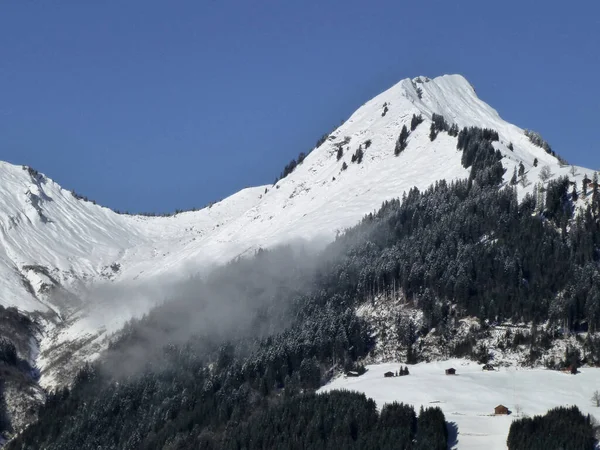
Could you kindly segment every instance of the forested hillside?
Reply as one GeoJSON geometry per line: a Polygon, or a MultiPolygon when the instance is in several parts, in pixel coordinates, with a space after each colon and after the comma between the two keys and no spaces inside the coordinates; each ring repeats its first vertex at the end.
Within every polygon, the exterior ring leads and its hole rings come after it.
{"type": "Polygon", "coordinates": [[[596,441],[595,437],[597,425],[593,424],[590,416],[583,415],[577,407],[562,407],[551,410],[544,416],[536,416],[532,418],[524,418],[514,421],[511,427],[507,442],[509,450],[543,450],[551,448],[559,448],[573,450],[594,450],[596,441]]]}
{"type": "MultiPolygon", "coordinates": [[[[377,344],[368,323],[357,315],[357,308],[382,294],[403,296],[409,304],[423,311],[425,320],[421,329],[407,328],[401,343],[415,361],[420,356],[412,347],[419,335],[452,333],[458,318],[469,316],[488,321],[514,320],[538,323],[547,322],[595,331],[600,325],[600,272],[598,264],[600,201],[597,183],[591,191],[586,209],[575,216],[573,190],[567,178],[549,183],[542,200],[529,195],[520,203],[515,188],[503,184],[502,154],[492,147],[497,133],[472,127],[458,132],[457,150],[462,152],[463,167],[471,167],[471,178],[455,182],[440,181],[423,192],[413,189],[400,199],[385,202],[379,211],[368,215],[360,224],[340,234],[334,243],[316,255],[299,252],[290,247],[258,253],[252,260],[238,260],[187,286],[186,294],[160,307],[141,320],[130,323],[98,362],[83,369],[72,387],[50,395],[36,422],[8,445],[10,449],[46,449],[329,448],[336,442],[346,442],[345,448],[365,448],[367,440],[375,448],[385,448],[391,440],[415,441],[414,448],[446,448],[439,413],[425,411],[414,424],[414,411],[398,405],[383,409],[379,417],[367,399],[335,393],[335,400],[309,394],[342,370],[361,370],[361,362],[377,344]],[[316,425],[304,406],[321,414],[320,433],[311,432],[316,425]],[[343,416],[334,414],[337,402],[354,412],[343,416]],[[389,416],[403,417],[400,427],[390,425],[389,416]],[[254,430],[262,430],[262,445],[252,438],[254,430]],[[304,424],[308,434],[298,435],[298,423],[304,424]],[[214,307],[225,301],[224,309],[214,307]]],[[[590,354],[588,363],[600,363],[600,341],[590,340],[590,354]]]]}

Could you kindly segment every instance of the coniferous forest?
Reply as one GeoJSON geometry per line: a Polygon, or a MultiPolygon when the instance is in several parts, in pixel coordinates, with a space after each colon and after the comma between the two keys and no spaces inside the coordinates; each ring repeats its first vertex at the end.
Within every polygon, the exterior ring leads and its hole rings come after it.
{"type": "MultiPolygon", "coordinates": [[[[356,308],[382,294],[403,296],[407,302],[423,311],[425,324],[402,343],[410,348],[418,334],[450,333],[457,318],[469,316],[495,321],[510,319],[536,323],[549,321],[569,327],[597,330],[600,325],[600,229],[600,195],[594,187],[587,210],[575,215],[569,179],[560,179],[549,183],[543,204],[531,195],[519,203],[515,186],[503,184],[502,156],[491,144],[499,137],[494,131],[471,128],[457,134],[463,165],[472,170],[469,179],[452,182],[440,181],[423,192],[416,189],[386,203],[356,226],[340,234],[324,251],[312,252],[289,247],[258,252],[252,259],[235,261],[204,278],[191,281],[184,294],[130,324],[115,337],[108,351],[96,363],[83,367],[72,386],[50,394],[35,423],[9,444],[8,449],[167,449],[368,448],[441,449],[447,446],[446,422],[440,410],[416,411],[400,403],[387,406],[378,413],[372,400],[351,392],[314,395],[314,391],[343,370],[356,370],[375,344],[369,324],[356,314],[356,308]]],[[[522,436],[536,432],[528,423],[517,422],[511,436],[522,436]]],[[[590,363],[600,363],[600,342],[590,343],[596,350],[590,352],[590,363]]],[[[445,132],[447,128],[441,120],[431,133],[445,132]]]]}
{"type": "Polygon", "coordinates": [[[532,418],[524,418],[514,421],[511,426],[507,442],[509,450],[543,450],[556,448],[574,450],[593,450],[595,446],[595,431],[590,416],[584,416],[577,407],[561,407],[550,410],[545,416],[536,416],[532,418]]]}

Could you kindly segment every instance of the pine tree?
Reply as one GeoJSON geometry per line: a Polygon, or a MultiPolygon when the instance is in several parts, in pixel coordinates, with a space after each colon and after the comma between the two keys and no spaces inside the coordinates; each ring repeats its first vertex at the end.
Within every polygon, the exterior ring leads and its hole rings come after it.
{"type": "Polygon", "coordinates": [[[535,158],[533,163],[534,167],[537,167],[538,165],[538,160],[539,159],[535,158]]]}
{"type": "Polygon", "coordinates": [[[585,174],[583,179],[582,182],[582,192],[584,197],[587,197],[587,192],[588,186],[591,181],[587,176],[587,174],[585,174]]]}
{"type": "Polygon", "coordinates": [[[362,145],[360,145],[356,152],[356,160],[359,165],[362,162],[364,154],[362,147],[362,145]]]}
{"type": "Polygon", "coordinates": [[[594,173],[592,181],[592,209],[593,211],[597,216],[600,212],[600,198],[598,174],[599,173],[595,172],[594,173]]]}
{"type": "Polygon", "coordinates": [[[510,181],[510,184],[514,186],[516,185],[518,181],[517,176],[517,171],[516,166],[515,166],[512,177],[510,181]]]}
{"type": "Polygon", "coordinates": [[[406,125],[403,125],[400,135],[396,143],[394,152],[395,156],[397,156],[406,148],[407,144],[407,139],[409,135],[406,125]]]}
{"type": "Polygon", "coordinates": [[[519,165],[519,169],[518,173],[519,177],[523,176],[525,172],[525,168],[522,162],[520,162],[519,165]]]}
{"type": "Polygon", "coordinates": [[[343,148],[342,146],[338,146],[337,155],[337,160],[339,161],[343,156],[343,148]]]}
{"type": "Polygon", "coordinates": [[[548,181],[553,175],[551,171],[550,166],[546,165],[541,168],[539,175],[540,180],[542,180],[544,182],[548,181]]]}
{"type": "Polygon", "coordinates": [[[419,115],[413,114],[411,121],[411,131],[414,131],[420,123],[422,123],[424,119],[420,113],[419,115]]]}
{"type": "Polygon", "coordinates": [[[434,141],[436,139],[437,135],[435,124],[434,125],[433,121],[430,127],[430,133],[429,135],[430,141],[434,141]]]}

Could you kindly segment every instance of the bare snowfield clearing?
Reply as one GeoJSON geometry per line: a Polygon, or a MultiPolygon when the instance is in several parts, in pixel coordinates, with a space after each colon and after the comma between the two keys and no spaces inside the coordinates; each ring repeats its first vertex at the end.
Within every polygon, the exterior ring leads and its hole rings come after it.
{"type": "Polygon", "coordinates": [[[367,366],[368,372],[359,378],[338,377],[318,391],[345,390],[360,392],[375,400],[379,407],[395,401],[413,405],[417,413],[420,407],[441,407],[448,423],[457,425],[456,433],[450,435],[451,448],[469,449],[505,450],[510,425],[513,420],[524,415],[530,416],[544,414],[550,409],[559,406],[577,405],[582,412],[600,418],[600,408],[596,408],[591,401],[593,392],[600,389],[600,369],[583,367],[577,375],[542,369],[527,369],[519,367],[500,368],[492,372],[482,371],[482,366],[470,361],[454,359],[408,366],[411,375],[402,377],[384,378],[384,372],[397,372],[402,364],[382,364],[367,366]],[[499,405],[505,405],[512,413],[508,416],[494,416],[494,408],[499,405]],[[456,376],[445,375],[445,369],[456,368],[456,376]]]}

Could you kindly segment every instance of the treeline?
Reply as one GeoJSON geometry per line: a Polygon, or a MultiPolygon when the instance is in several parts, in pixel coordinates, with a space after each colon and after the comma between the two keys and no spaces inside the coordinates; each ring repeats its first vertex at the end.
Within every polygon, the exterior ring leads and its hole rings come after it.
{"type": "Polygon", "coordinates": [[[595,430],[589,415],[585,417],[576,406],[568,408],[561,407],[550,410],[546,415],[519,419],[512,422],[507,442],[509,450],[543,450],[550,449],[573,450],[595,450],[595,430]]]}
{"type": "Polygon", "coordinates": [[[446,450],[448,435],[444,415],[439,408],[422,410],[417,418],[412,406],[396,403],[384,405],[378,414],[374,400],[365,398],[364,394],[336,391],[327,394],[298,396],[257,414],[249,421],[227,433],[223,447],[228,450],[241,449],[253,450],[272,449],[353,449],[370,450],[400,449],[446,450]]]}

